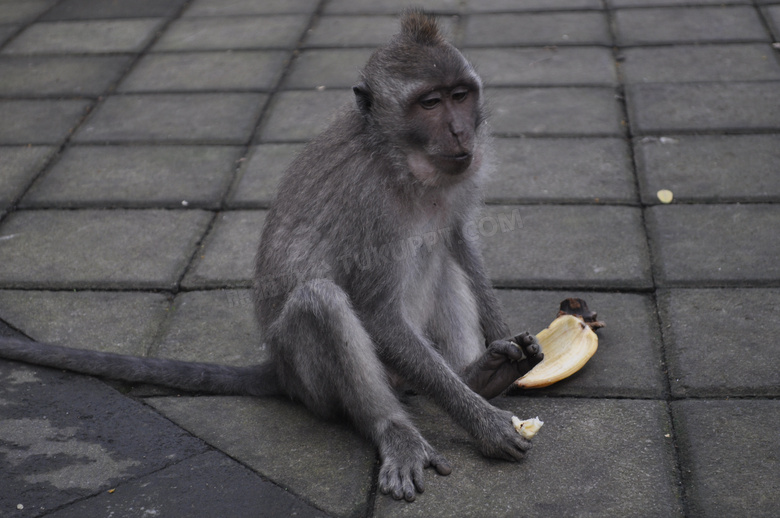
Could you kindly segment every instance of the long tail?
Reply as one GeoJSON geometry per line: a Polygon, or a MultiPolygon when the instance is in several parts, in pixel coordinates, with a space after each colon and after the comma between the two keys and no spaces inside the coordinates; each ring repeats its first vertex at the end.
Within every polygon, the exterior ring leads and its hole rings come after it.
{"type": "Polygon", "coordinates": [[[85,374],[131,382],[155,384],[183,390],[213,394],[264,396],[281,394],[275,368],[271,362],[247,367],[238,367],[154,358],[146,358],[72,348],[0,336],[0,358],[68,370],[85,374]]]}

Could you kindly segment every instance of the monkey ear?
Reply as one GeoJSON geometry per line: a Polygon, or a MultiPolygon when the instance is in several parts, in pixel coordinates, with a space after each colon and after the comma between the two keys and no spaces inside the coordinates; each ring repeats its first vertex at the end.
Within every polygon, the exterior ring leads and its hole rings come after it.
{"type": "Polygon", "coordinates": [[[352,87],[356,98],[356,103],[360,111],[363,115],[367,115],[371,109],[373,101],[371,93],[366,83],[365,82],[361,82],[352,87]]]}

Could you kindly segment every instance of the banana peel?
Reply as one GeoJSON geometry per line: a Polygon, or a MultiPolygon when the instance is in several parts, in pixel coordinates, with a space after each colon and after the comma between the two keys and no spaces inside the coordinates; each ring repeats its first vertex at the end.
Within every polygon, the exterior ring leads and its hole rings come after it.
{"type": "Polygon", "coordinates": [[[524,389],[545,387],[570,376],[582,368],[595,353],[598,346],[598,338],[594,330],[605,326],[603,322],[598,321],[596,313],[588,309],[584,300],[571,298],[562,301],[557,318],[545,329],[536,336],[545,358],[526,374],[515,382],[516,386],[524,389]]]}

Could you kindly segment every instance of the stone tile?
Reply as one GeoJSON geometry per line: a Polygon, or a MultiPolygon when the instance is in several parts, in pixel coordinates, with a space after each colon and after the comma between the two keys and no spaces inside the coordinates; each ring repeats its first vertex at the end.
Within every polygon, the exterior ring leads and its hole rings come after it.
{"type": "Polygon", "coordinates": [[[54,151],[54,147],[36,146],[27,146],[23,147],[0,147],[0,209],[9,207],[20,194],[25,190],[42,168],[54,151]]]}
{"type": "Polygon", "coordinates": [[[154,352],[154,356],[190,361],[232,365],[249,365],[261,363],[270,357],[266,347],[262,342],[252,303],[250,290],[213,290],[180,293],[174,301],[171,316],[158,348],[154,352]]]}
{"type": "Polygon", "coordinates": [[[307,141],[320,134],[334,119],[339,107],[355,101],[351,90],[326,90],[324,91],[289,91],[281,92],[275,95],[260,127],[259,137],[263,142],[307,141]]]}
{"type": "Polygon", "coordinates": [[[1,45],[17,31],[19,27],[12,25],[0,25],[0,45],[1,45]]]}
{"type": "Polygon", "coordinates": [[[668,84],[638,84],[627,87],[629,116],[634,134],[660,134],[672,132],[770,130],[780,130],[780,82],[769,82],[749,83],[735,82],[731,83],[668,84]]]}
{"type": "Polygon", "coordinates": [[[780,464],[777,453],[780,448],[780,436],[777,432],[777,424],[780,420],[780,400],[734,400],[728,401],[687,400],[673,403],[672,407],[682,459],[682,471],[689,513],[693,516],[726,516],[731,515],[772,517],[780,506],[780,464]]]}
{"type": "Polygon", "coordinates": [[[262,144],[254,147],[248,159],[239,173],[239,179],[234,190],[229,197],[228,203],[229,207],[254,208],[260,207],[267,208],[275,198],[278,186],[285,171],[295,158],[304,148],[304,144],[262,144]]]}
{"type": "Polygon", "coordinates": [[[467,10],[475,12],[499,12],[522,11],[542,11],[573,10],[599,10],[603,9],[602,1],[596,0],[558,0],[554,2],[547,0],[469,0],[467,3],[467,10]]]}
{"type": "Polygon", "coordinates": [[[281,15],[277,16],[206,17],[202,18],[185,18],[174,21],[153,48],[155,51],[229,50],[270,48],[274,49],[295,47],[308,22],[308,16],[300,15],[281,15]]]}
{"type": "Polygon", "coordinates": [[[494,144],[497,165],[497,169],[487,180],[484,190],[487,201],[494,203],[536,202],[615,202],[630,203],[638,201],[629,149],[624,140],[615,138],[581,138],[575,139],[521,138],[517,139],[495,139],[494,144]]]}
{"type": "Polygon", "coordinates": [[[307,47],[375,47],[386,43],[399,29],[397,16],[383,16],[373,15],[369,16],[358,15],[354,16],[324,16],[318,19],[312,29],[308,32],[303,44],[307,47]]]}
{"type": "Polygon", "coordinates": [[[780,161],[780,135],[715,135],[711,136],[680,136],[657,138],[646,137],[638,139],[633,143],[643,204],[659,203],[656,194],[659,189],[668,189],[672,191],[676,200],[700,202],[780,201],[780,183],[777,176],[777,165],[780,161]]]}
{"type": "Polygon", "coordinates": [[[175,208],[184,206],[216,208],[229,187],[240,151],[239,147],[181,146],[75,146],[67,149],[62,157],[31,189],[20,204],[27,207],[165,207],[175,208]]]}
{"type": "Polygon", "coordinates": [[[563,398],[498,398],[493,402],[523,418],[538,416],[546,423],[534,440],[534,446],[523,461],[515,463],[486,459],[480,456],[472,441],[439,410],[424,401],[417,401],[413,414],[429,442],[455,466],[450,476],[438,476],[430,470],[425,471],[426,491],[411,505],[384,497],[377,497],[374,517],[503,517],[520,514],[530,517],[573,516],[625,517],[630,516],[680,517],[683,513],[677,493],[672,440],[666,436],[672,432],[666,406],[662,401],[569,399],[563,398]]]}
{"type": "Polygon", "coordinates": [[[105,351],[140,356],[145,356],[152,345],[168,312],[169,302],[165,295],[155,293],[123,292],[0,290],[0,318],[12,325],[37,341],[64,345],[85,349],[105,351]]]}
{"type": "Polygon", "coordinates": [[[95,0],[65,0],[58,3],[56,7],[47,13],[43,19],[48,21],[59,20],[71,20],[117,18],[136,18],[169,17],[175,16],[187,0],[134,0],[130,2],[95,0]]]}
{"type": "Polygon", "coordinates": [[[659,304],[672,392],[675,397],[721,397],[764,396],[777,397],[780,393],[780,352],[771,338],[780,332],[780,323],[776,315],[780,299],[780,289],[702,289],[664,290],[659,293],[659,304]]]}
{"type": "MultiPolygon", "coordinates": [[[[715,5],[722,6],[727,3],[722,0],[607,0],[608,7],[616,8],[649,7],[669,7],[692,6],[702,5],[700,6],[715,5]]],[[[729,0],[727,4],[751,4],[750,0],[729,0]]]]}
{"type": "Polygon", "coordinates": [[[582,298],[607,326],[597,331],[598,350],[585,366],[573,376],[548,387],[540,389],[512,389],[512,395],[535,396],[554,396],[654,398],[659,399],[667,395],[665,369],[662,360],[662,343],[654,304],[650,296],[637,294],[588,292],[497,290],[497,294],[503,306],[507,321],[514,333],[528,331],[537,334],[545,328],[556,318],[560,302],[569,297],[582,298]]]}
{"type": "Polygon", "coordinates": [[[119,88],[119,92],[152,92],[175,91],[220,90],[270,90],[276,85],[287,59],[287,53],[282,51],[220,51],[212,52],[148,54],[136,65],[131,73],[122,83],[119,88]]]}
{"type": "Polygon", "coordinates": [[[31,22],[52,6],[57,0],[25,0],[21,1],[4,2],[0,3],[0,24],[22,24],[31,22]]]}
{"type": "Polygon", "coordinates": [[[596,47],[546,47],[544,48],[514,48],[466,49],[465,54],[476,67],[482,78],[488,86],[587,85],[617,85],[617,77],[611,49],[596,47]]]}
{"type": "Polygon", "coordinates": [[[774,36],[775,41],[780,40],[780,5],[774,5],[763,8],[766,15],[770,24],[770,27],[774,36]]]}
{"type": "Polygon", "coordinates": [[[622,53],[625,59],[620,65],[626,83],[663,83],[711,81],[716,82],[753,80],[754,81],[780,81],[780,64],[773,56],[774,52],[770,45],[762,44],[733,44],[727,45],[686,46],[679,45],[664,47],[640,47],[623,49],[622,53]]]}
{"type": "Polygon", "coordinates": [[[70,211],[48,210],[44,211],[20,211],[10,214],[0,226],[0,283],[3,287],[60,289],[81,288],[101,288],[170,289],[175,286],[198,242],[207,228],[211,215],[200,211],[128,210],[101,211],[93,210],[70,211]]]}
{"type": "Polygon", "coordinates": [[[617,44],[621,46],[678,43],[756,42],[767,42],[768,38],[763,25],[755,9],[751,6],[718,6],[710,7],[628,9],[615,11],[615,19],[617,44]]]}
{"type": "Polygon", "coordinates": [[[594,287],[629,288],[649,287],[651,283],[649,258],[640,209],[621,206],[565,206],[488,206],[480,219],[469,223],[467,238],[481,238],[484,245],[486,266],[491,278],[499,287],[537,287],[549,289],[556,287],[594,287]]]}
{"type": "MultiPolygon", "coordinates": [[[[399,15],[403,9],[416,4],[409,0],[378,0],[364,1],[344,0],[331,0],[324,6],[324,14],[388,14],[399,15]]],[[[463,2],[456,0],[427,0],[423,6],[427,11],[435,13],[455,13],[459,11],[463,2]]]]}
{"type": "Polygon", "coordinates": [[[13,362],[1,361],[0,366],[0,432],[0,454],[3,458],[3,482],[0,486],[0,500],[4,505],[3,515],[12,518],[47,514],[70,503],[107,491],[123,481],[153,473],[208,450],[205,444],[144,405],[128,398],[98,380],[52,369],[36,368],[13,362]],[[25,509],[16,510],[19,503],[25,509]]]}
{"type": "Polygon", "coordinates": [[[233,286],[250,287],[254,268],[254,261],[265,219],[265,211],[227,211],[219,214],[212,230],[202,244],[193,265],[181,284],[186,288],[214,286],[214,287],[233,286]]]}
{"type": "Polygon", "coordinates": [[[375,459],[374,448],[346,425],[319,420],[302,407],[282,398],[174,397],[146,400],[152,406],[174,422],[202,438],[210,444],[294,494],[331,515],[340,516],[362,516],[366,513],[375,459]]]}
{"type": "Polygon", "coordinates": [[[673,286],[780,285],[780,265],[777,260],[779,252],[777,230],[780,226],[780,205],[751,204],[747,205],[677,205],[652,207],[645,211],[654,254],[656,283],[663,286],[673,286]]]}
{"type": "Polygon", "coordinates": [[[179,516],[184,509],[189,517],[244,516],[254,516],[260,513],[266,516],[301,516],[327,518],[325,514],[308,505],[276,485],[263,479],[237,462],[215,451],[209,451],[147,476],[121,485],[112,493],[104,492],[94,497],[77,503],[50,515],[55,518],[95,516],[113,516],[117,509],[138,510],[146,514],[165,516],[179,516]]]}
{"type": "Polygon", "coordinates": [[[503,136],[522,136],[526,135],[549,136],[623,136],[621,109],[613,89],[597,87],[548,87],[546,88],[512,88],[490,89],[486,92],[491,118],[491,127],[496,134],[503,136]]]}
{"type": "Polygon", "coordinates": [[[329,88],[350,88],[358,82],[360,77],[360,72],[374,49],[308,49],[302,51],[292,64],[291,70],[285,81],[284,88],[297,89],[310,89],[322,86],[329,88]]]}
{"type": "Polygon", "coordinates": [[[90,101],[78,100],[0,100],[0,144],[21,144],[25,145],[44,144],[56,144],[63,140],[75,127],[90,105],[90,101]]]}
{"type": "Polygon", "coordinates": [[[214,144],[241,144],[246,142],[251,134],[261,109],[267,98],[264,94],[225,93],[219,94],[206,93],[198,94],[178,94],[122,95],[109,97],[82,126],[73,139],[77,142],[147,142],[153,141],[172,142],[206,142],[214,144]]]}
{"type": "Polygon", "coordinates": [[[261,3],[254,0],[194,0],[184,13],[184,17],[217,16],[237,16],[279,14],[312,14],[319,4],[319,0],[265,0],[261,3]]]}
{"type": "Polygon", "coordinates": [[[0,95],[13,95],[24,96],[41,95],[45,96],[58,95],[99,96],[118,79],[130,62],[130,56],[0,56],[0,95]]]}
{"type": "Polygon", "coordinates": [[[543,46],[548,45],[611,45],[612,42],[605,13],[586,12],[540,13],[516,14],[509,13],[499,14],[471,15],[466,19],[464,46],[498,46],[531,45],[543,46]]]}
{"type": "Polygon", "coordinates": [[[162,19],[152,18],[150,19],[120,20],[75,21],[44,23],[37,23],[30,26],[2,51],[3,54],[74,53],[138,52],[146,46],[162,23],[162,19]]]}

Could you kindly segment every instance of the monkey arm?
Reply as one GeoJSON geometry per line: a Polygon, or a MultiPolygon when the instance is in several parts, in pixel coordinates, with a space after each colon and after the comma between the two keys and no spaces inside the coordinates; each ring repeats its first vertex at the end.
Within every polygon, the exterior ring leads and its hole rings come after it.
{"type": "Polygon", "coordinates": [[[450,249],[455,259],[469,278],[473,292],[477,300],[480,324],[487,345],[501,339],[508,339],[511,335],[510,329],[504,320],[500,304],[494,292],[490,281],[487,276],[481,254],[473,237],[467,237],[461,225],[455,231],[449,242],[450,249]]]}

